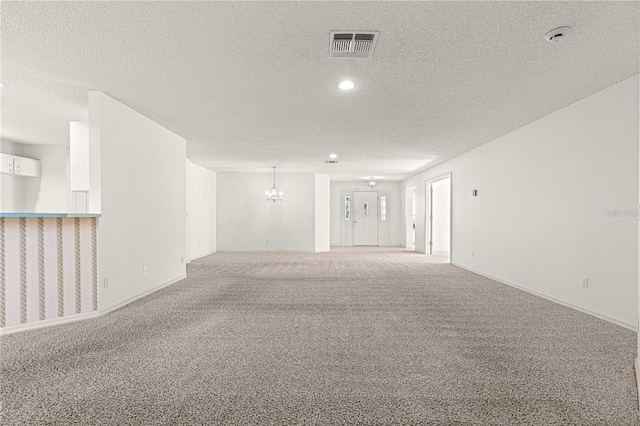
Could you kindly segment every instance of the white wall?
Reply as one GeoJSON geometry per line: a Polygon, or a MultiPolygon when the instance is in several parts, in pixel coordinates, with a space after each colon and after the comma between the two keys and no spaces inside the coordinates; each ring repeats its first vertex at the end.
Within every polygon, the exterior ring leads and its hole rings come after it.
{"type": "Polygon", "coordinates": [[[344,195],[351,195],[353,198],[353,191],[377,191],[379,195],[387,195],[387,221],[378,221],[379,246],[400,246],[401,242],[401,236],[402,216],[400,194],[400,182],[395,182],[379,181],[377,186],[372,190],[362,181],[334,181],[330,183],[331,189],[331,216],[330,227],[331,237],[330,244],[334,246],[349,245],[353,245],[352,233],[353,220],[345,221],[343,213],[344,205],[344,195]]]}
{"type": "Polygon", "coordinates": [[[4,140],[0,140],[0,152],[11,155],[24,156],[24,144],[21,144],[4,140]]]}
{"type": "Polygon", "coordinates": [[[187,257],[188,261],[216,252],[216,241],[217,237],[216,230],[216,173],[187,161],[187,231],[187,257]]]}
{"type": "Polygon", "coordinates": [[[160,287],[185,277],[186,235],[186,199],[185,140],[133,110],[101,92],[89,92],[90,152],[91,157],[90,210],[102,214],[99,223],[99,309],[104,312],[160,287]],[[104,278],[109,278],[109,288],[104,288],[104,278]],[[148,273],[143,275],[143,266],[148,266],[148,273]]]}
{"type": "Polygon", "coordinates": [[[0,178],[2,187],[1,192],[1,207],[2,212],[53,213],[65,213],[70,211],[71,193],[69,186],[69,148],[65,146],[20,144],[2,141],[1,151],[5,153],[40,160],[41,164],[41,177],[20,177],[2,174],[0,178]]]}
{"type": "Polygon", "coordinates": [[[634,328],[637,324],[638,260],[638,226],[635,215],[638,199],[638,76],[635,76],[407,180],[402,183],[405,188],[416,186],[418,211],[417,228],[417,250],[425,252],[425,180],[452,171],[453,203],[452,263],[483,273],[634,328]],[[589,277],[589,289],[581,289],[582,277],[589,277]],[[470,196],[473,189],[478,189],[478,197],[470,196]]]}
{"type": "Polygon", "coordinates": [[[315,176],[315,251],[319,252],[330,251],[330,179],[329,175],[317,174],[315,176]]]}
{"type": "Polygon", "coordinates": [[[89,145],[89,127],[88,122],[70,121],[69,155],[70,163],[69,180],[71,190],[75,192],[89,192],[89,168],[90,164],[89,145]]]}
{"type": "Polygon", "coordinates": [[[71,199],[71,192],[69,182],[69,146],[24,145],[24,157],[41,160],[41,178],[25,178],[25,212],[47,213],[48,212],[65,213],[70,211],[71,199]]]}
{"type": "Polygon", "coordinates": [[[217,179],[217,251],[275,250],[315,251],[315,174],[297,174],[277,173],[276,182],[278,189],[284,191],[284,200],[275,202],[265,201],[265,192],[273,186],[273,174],[218,174],[217,179]]]}

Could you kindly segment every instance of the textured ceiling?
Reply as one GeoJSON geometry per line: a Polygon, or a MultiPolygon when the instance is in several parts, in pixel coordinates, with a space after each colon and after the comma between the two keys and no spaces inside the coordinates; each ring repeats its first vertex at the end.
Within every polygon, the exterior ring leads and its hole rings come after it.
{"type": "Polygon", "coordinates": [[[396,180],[460,154],[638,73],[639,3],[633,2],[144,2],[1,2],[1,19],[1,134],[2,139],[21,143],[68,144],[68,121],[87,120],[88,90],[101,90],[187,139],[187,156],[195,163],[211,168],[230,167],[242,172],[268,172],[273,164],[282,172],[317,172],[331,174],[333,181],[374,176],[396,180]],[[330,30],[378,30],[380,35],[372,60],[345,60],[328,58],[330,30]],[[546,31],[564,24],[574,29],[564,41],[552,45],[544,41],[546,31]],[[336,86],[344,78],[354,79],[357,88],[346,94],[336,86]],[[338,165],[323,165],[331,151],[340,155],[338,165]]]}

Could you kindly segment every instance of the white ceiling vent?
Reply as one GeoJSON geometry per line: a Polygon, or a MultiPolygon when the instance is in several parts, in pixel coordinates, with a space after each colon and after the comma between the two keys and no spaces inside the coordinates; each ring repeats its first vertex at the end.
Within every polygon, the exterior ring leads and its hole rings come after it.
{"type": "Polygon", "coordinates": [[[324,163],[327,164],[336,164],[340,161],[338,160],[325,160],[324,163]]]}
{"type": "Polygon", "coordinates": [[[216,173],[236,173],[240,172],[236,169],[231,167],[209,167],[209,171],[210,170],[216,173]]]}
{"type": "Polygon", "coordinates": [[[330,34],[330,55],[334,58],[358,58],[362,59],[371,57],[377,41],[378,31],[332,31],[330,34]]]}

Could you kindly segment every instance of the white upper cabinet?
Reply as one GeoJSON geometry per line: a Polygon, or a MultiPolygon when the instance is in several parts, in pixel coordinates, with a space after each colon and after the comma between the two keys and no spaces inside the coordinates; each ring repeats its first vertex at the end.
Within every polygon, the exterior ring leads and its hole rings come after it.
{"type": "Polygon", "coordinates": [[[14,156],[6,154],[0,154],[1,172],[4,173],[13,174],[14,164],[14,156]]]}
{"type": "Polygon", "coordinates": [[[39,177],[41,174],[41,162],[38,160],[20,157],[14,157],[14,174],[19,175],[31,177],[39,177]]]}
{"type": "Polygon", "coordinates": [[[0,154],[0,160],[2,167],[1,172],[4,174],[11,174],[15,176],[32,177],[41,177],[41,162],[38,160],[32,159],[6,154],[0,154]]]}

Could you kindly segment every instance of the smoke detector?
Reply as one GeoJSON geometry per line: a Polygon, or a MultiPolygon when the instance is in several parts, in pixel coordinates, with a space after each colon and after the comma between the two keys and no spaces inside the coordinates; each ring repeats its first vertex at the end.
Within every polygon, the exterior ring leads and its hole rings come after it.
{"type": "Polygon", "coordinates": [[[571,29],[572,28],[564,26],[566,27],[562,27],[556,28],[548,32],[545,36],[545,40],[551,43],[555,43],[565,38],[567,35],[571,30],[571,29]]]}
{"type": "Polygon", "coordinates": [[[371,58],[378,36],[378,31],[331,31],[330,36],[330,55],[332,58],[355,59],[366,59],[371,58]]]}

